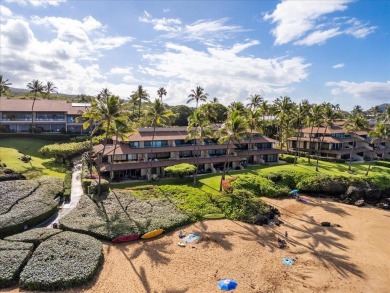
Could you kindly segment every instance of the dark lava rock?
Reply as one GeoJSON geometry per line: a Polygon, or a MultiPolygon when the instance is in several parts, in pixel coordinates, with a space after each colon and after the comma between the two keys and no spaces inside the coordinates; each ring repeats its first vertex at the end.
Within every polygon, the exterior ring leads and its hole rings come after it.
{"type": "Polygon", "coordinates": [[[362,198],[361,200],[357,200],[354,204],[356,206],[360,207],[365,206],[365,202],[362,198]]]}
{"type": "Polygon", "coordinates": [[[321,226],[330,227],[330,222],[321,222],[321,226]]]}
{"type": "Polygon", "coordinates": [[[348,197],[346,198],[350,198],[354,201],[356,201],[360,199],[364,196],[365,196],[365,189],[364,189],[361,187],[353,186],[349,186],[345,194],[348,197]]]}
{"type": "Polygon", "coordinates": [[[377,204],[376,203],[376,207],[383,209],[387,209],[388,210],[390,209],[390,205],[386,203],[382,202],[381,202],[377,204]]]}

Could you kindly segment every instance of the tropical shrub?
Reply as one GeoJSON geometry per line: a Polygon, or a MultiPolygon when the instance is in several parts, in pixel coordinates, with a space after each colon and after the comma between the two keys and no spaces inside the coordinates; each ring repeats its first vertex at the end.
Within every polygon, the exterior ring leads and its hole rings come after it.
{"type": "Polygon", "coordinates": [[[185,163],[181,163],[183,164],[179,164],[172,166],[167,167],[163,170],[166,172],[175,176],[182,178],[187,175],[194,173],[196,169],[197,168],[193,165],[185,163]]]}
{"type": "Polygon", "coordinates": [[[52,236],[61,232],[63,231],[58,229],[44,228],[36,228],[21,233],[6,237],[5,240],[21,242],[33,243],[35,246],[39,244],[52,236]]]}
{"type": "Polygon", "coordinates": [[[51,157],[53,157],[58,161],[65,163],[67,161],[78,155],[80,155],[91,148],[88,142],[84,141],[85,142],[78,142],[66,143],[46,145],[39,149],[39,151],[42,155],[46,156],[47,155],[51,157]]]}
{"type": "Polygon", "coordinates": [[[89,236],[71,232],[63,232],[51,237],[40,245],[35,251],[20,275],[20,287],[30,290],[62,290],[66,288],[82,285],[86,283],[92,279],[97,271],[103,260],[102,249],[102,244],[97,240],[89,236]]]}
{"type": "Polygon", "coordinates": [[[272,181],[266,178],[256,175],[248,174],[246,175],[239,175],[236,180],[232,182],[232,188],[240,190],[246,190],[252,192],[254,195],[259,196],[276,197],[283,196],[287,195],[289,190],[288,187],[278,185],[272,181]]]}
{"type": "Polygon", "coordinates": [[[82,232],[102,239],[109,240],[124,234],[135,234],[133,233],[143,234],[154,229],[161,228],[168,230],[178,227],[189,222],[189,217],[176,209],[167,199],[148,199],[148,200],[137,198],[128,193],[115,191],[109,193],[105,199],[95,204],[88,196],[82,196],[77,208],[60,220],[61,229],[82,232]]]}
{"type": "MultiPolygon", "coordinates": [[[[98,187],[99,181],[94,179],[82,179],[82,184],[83,192],[86,194],[90,193],[89,194],[93,195],[97,195],[98,193],[98,187]]],[[[109,183],[107,180],[103,179],[102,178],[100,183],[101,185],[101,193],[105,193],[108,192],[109,188],[109,183]]]]}
{"type": "Polygon", "coordinates": [[[33,244],[27,243],[17,243],[1,240],[0,241],[0,288],[4,288],[12,285],[17,282],[20,272],[27,261],[31,255],[33,248],[33,244]]]}
{"type": "Polygon", "coordinates": [[[386,161],[377,161],[376,164],[377,166],[381,166],[385,167],[390,168],[390,162],[386,161]]]}
{"type": "Polygon", "coordinates": [[[28,181],[22,180],[24,181],[6,181],[0,183],[0,215],[7,213],[18,201],[28,196],[39,187],[39,183],[36,181],[28,181]]]}
{"type": "MultiPolygon", "coordinates": [[[[0,235],[6,236],[24,231],[25,226],[29,227],[34,226],[42,222],[54,214],[57,209],[57,202],[53,199],[62,194],[63,188],[63,179],[48,177],[43,177],[37,181],[38,187],[31,192],[31,184],[28,190],[22,194],[26,195],[12,202],[11,206],[8,201],[8,209],[3,208],[3,212],[0,216],[0,235]]],[[[16,183],[24,184],[30,181],[12,181],[16,183]]],[[[7,193],[3,193],[1,199],[5,198],[7,193]]],[[[7,182],[0,182],[0,189],[1,191],[1,186],[7,182]]]]}

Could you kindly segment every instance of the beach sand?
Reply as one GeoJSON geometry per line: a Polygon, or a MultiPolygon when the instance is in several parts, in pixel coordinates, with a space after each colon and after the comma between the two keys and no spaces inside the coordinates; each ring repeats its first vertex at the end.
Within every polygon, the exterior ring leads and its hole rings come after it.
{"type": "MultiPolygon", "coordinates": [[[[186,233],[196,233],[202,236],[197,244],[189,244],[185,247],[178,247],[178,231],[168,233],[152,240],[121,244],[104,243],[104,265],[95,279],[89,285],[61,292],[122,293],[126,292],[169,293],[204,293],[221,292],[217,286],[217,281],[224,278],[232,278],[239,284],[234,293],[264,292],[367,292],[384,293],[390,291],[390,212],[368,207],[361,208],[345,205],[328,200],[311,198],[311,203],[301,203],[291,199],[278,200],[266,199],[267,202],[278,208],[283,215],[279,219],[285,223],[280,226],[257,226],[229,220],[210,220],[196,223],[182,228],[186,233]],[[288,231],[287,248],[282,250],[277,247],[277,237],[284,239],[284,231],[288,231]],[[297,261],[290,267],[282,264],[283,257],[295,257],[297,261]],[[319,224],[324,220],[342,227],[323,227],[319,224]]],[[[3,292],[25,292],[15,287],[3,292]]]]}

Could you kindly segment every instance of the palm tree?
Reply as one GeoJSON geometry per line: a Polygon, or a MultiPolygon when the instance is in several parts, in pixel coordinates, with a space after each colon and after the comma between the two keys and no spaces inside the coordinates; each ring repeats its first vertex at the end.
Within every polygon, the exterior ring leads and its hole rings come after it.
{"type": "Polygon", "coordinates": [[[44,87],[42,83],[38,80],[32,80],[31,82],[27,84],[27,87],[30,91],[30,93],[34,94],[33,99],[31,114],[32,114],[32,121],[31,128],[33,134],[34,132],[34,112],[33,114],[35,102],[39,93],[39,95],[42,94],[44,91],[44,87]]]}
{"type": "Polygon", "coordinates": [[[244,114],[246,110],[245,106],[242,102],[238,101],[235,101],[231,103],[228,107],[228,108],[230,111],[234,111],[236,110],[240,112],[242,114],[244,114]]]}
{"type": "Polygon", "coordinates": [[[233,110],[228,116],[226,120],[222,125],[218,132],[219,139],[219,143],[226,143],[226,159],[224,165],[223,172],[221,178],[220,187],[220,191],[222,191],[222,183],[225,178],[227,167],[229,163],[229,158],[230,154],[229,149],[231,143],[239,142],[243,140],[244,136],[247,131],[247,122],[241,112],[237,110],[233,110]]]}
{"type": "Polygon", "coordinates": [[[4,94],[7,95],[9,93],[11,93],[9,86],[13,84],[11,83],[10,83],[8,79],[3,80],[3,75],[0,75],[0,96],[4,94]]]}
{"type": "Polygon", "coordinates": [[[97,95],[97,99],[100,100],[107,100],[112,94],[109,90],[108,88],[103,88],[99,94],[97,95]]]}
{"type": "Polygon", "coordinates": [[[189,95],[188,96],[187,104],[195,100],[196,102],[196,110],[198,107],[198,103],[200,102],[204,102],[207,100],[208,94],[209,93],[204,93],[204,89],[202,87],[198,86],[197,86],[195,90],[191,90],[191,94],[189,95]]]}
{"type": "Polygon", "coordinates": [[[311,127],[311,129],[309,137],[309,151],[308,162],[310,165],[311,161],[312,151],[312,147],[313,135],[314,127],[317,127],[317,134],[320,126],[321,126],[323,114],[322,111],[323,111],[323,107],[324,106],[315,104],[310,109],[308,113],[306,122],[309,127],[311,127]]]}
{"type": "Polygon", "coordinates": [[[196,183],[199,165],[200,145],[204,142],[205,138],[212,136],[212,132],[210,126],[210,122],[205,112],[199,107],[193,114],[188,117],[188,125],[187,129],[188,135],[188,139],[195,139],[194,152],[195,157],[195,147],[197,146],[198,151],[198,155],[196,157],[196,170],[194,176],[194,186],[196,183]]]}
{"type": "Polygon", "coordinates": [[[295,165],[300,154],[299,155],[300,140],[301,136],[300,134],[307,118],[307,114],[310,108],[310,104],[309,104],[308,100],[304,100],[296,106],[296,111],[295,122],[297,126],[297,146],[295,152],[294,165],[295,165]]]}
{"type": "Polygon", "coordinates": [[[339,118],[339,113],[336,107],[330,103],[326,103],[323,107],[323,113],[322,122],[325,126],[325,129],[323,134],[321,140],[319,147],[317,151],[316,165],[316,169],[317,173],[319,171],[318,166],[319,162],[319,158],[321,151],[326,132],[327,132],[328,128],[331,128],[333,125],[335,120],[339,118]]]}
{"type": "MultiPolygon", "coordinates": [[[[371,167],[373,156],[375,152],[375,144],[377,144],[378,148],[381,143],[389,139],[388,130],[385,123],[384,122],[380,122],[376,124],[374,131],[370,132],[369,135],[371,137],[371,141],[374,145],[369,165],[365,175],[368,176],[371,167]]],[[[385,148],[383,148],[382,158],[384,158],[385,154],[385,148]]]]}
{"type": "MultiPolygon", "coordinates": [[[[100,116],[100,120],[98,122],[102,129],[105,133],[105,138],[102,151],[102,156],[104,156],[108,139],[109,134],[112,134],[112,125],[123,119],[124,110],[123,112],[124,107],[123,103],[118,96],[111,95],[107,99],[103,98],[104,99],[96,99],[96,104],[91,105],[91,108],[96,107],[90,111],[96,113],[96,116],[100,116]]],[[[101,177],[99,173],[98,196],[101,192],[101,177]]],[[[100,170],[97,171],[100,173],[100,170]]]]}
{"type": "Polygon", "coordinates": [[[211,123],[213,123],[217,121],[217,118],[218,114],[215,107],[216,103],[212,103],[208,102],[210,103],[206,103],[200,106],[197,110],[200,110],[208,121],[211,123]]]}
{"type": "Polygon", "coordinates": [[[160,98],[160,99],[162,103],[162,97],[167,95],[167,92],[164,87],[160,87],[157,91],[157,93],[160,98]]]}
{"type": "Polygon", "coordinates": [[[149,101],[149,95],[142,85],[139,85],[136,91],[133,91],[131,97],[133,102],[133,99],[138,102],[139,111],[138,112],[138,118],[142,117],[141,116],[141,106],[143,101],[149,101]]]}
{"type": "Polygon", "coordinates": [[[279,128],[279,138],[281,145],[281,149],[283,149],[283,146],[286,145],[286,151],[287,149],[287,143],[286,143],[288,135],[291,130],[292,120],[293,116],[292,115],[292,111],[294,108],[294,103],[292,102],[290,97],[284,96],[286,97],[277,98],[274,103],[275,105],[275,119],[278,124],[279,128]]]}
{"type": "Polygon", "coordinates": [[[250,108],[253,109],[257,109],[261,104],[264,100],[262,96],[258,94],[254,94],[249,97],[249,101],[251,101],[246,105],[250,108]]]}
{"type": "Polygon", "coordinates": [[[262,121],[260,120],[261,114],[259,110],[251,107],[249,104],[246,113],[246,115],[247,121],[250,131],[249,141],[247,155],[248,162],[249,160],[249,153],[251,147],[253,149],[252,145],[253,133],[254,130],[261,130],[262,121]]]}
{"type": "Polygon", "coordinates": [[[363,108],[359,105],[355,105],[352,111],[351,112],[352,116],[356,116],[358,114],[363,114],[364,112],[363,108]]]}
{"type": "Polygon", "coordinates": [[[350,154],[349,165],[349,172],[351,172],[352,157],[353,151],[355,147],[356,141],[357,132],[363,130],[368,130],[369,128],[369,124],[368,122],[362,114],[356,114],[358,115],[350,116],[349,118],[345,125],[346,130],[351,134],[353,134],[353,142],[350,154]]]}
{"type": "Polygon", "coordinates": [[[48,81],[46,85],[44,86],[44,90],[46,98],[48,98],[49,97],[51,93],[57,93],[57,87],[52,82],[48,81]]]}
{"type": "MultiPolygon", "coordinates": [[[[158,99],[156,99],[151,105],[146,114],[146,118],[147,120],[153,128],[153,132],[151,144],[151,156],[153,153],[153,145],[155,134],[156,127],[161,126],[165,126],[170,120],[173,115],[174,117],[174,113],[166,108],[164,104],[158,99]]],[[[150,180],[153,163],[153,160],[150,160],[150,168],[148,171],[149,180],[150,180]]]]}

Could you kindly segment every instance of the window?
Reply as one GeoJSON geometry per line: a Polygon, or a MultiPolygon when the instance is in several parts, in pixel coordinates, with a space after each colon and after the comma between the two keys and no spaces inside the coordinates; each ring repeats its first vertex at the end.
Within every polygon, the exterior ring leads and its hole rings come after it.
{"type": "Polygon", "coordinates": [[[345,138],[346,137],[345,133],[334,133],[330,135],[333,137],[340,138],[345,138]]]}
{"type": "Polygon", "coordinates": [[[160,152],[162,153],[158,153],[148,154],[148,159],[159,159],[157,160],[165,159],[169,159],[170,157],[170,152],[160,152]]]}
{"type": "Polygon", "coordinates": [[[128,161],[137,161],[138,159],[138,155],[136,154],[129,154],[127,155],[128,157],[128,161]]]}
{"type": "Polygon", "coordinates": [[[139,148],[140,146],[139,141],[133,141],[135,142],[130,142],[129,144],[130,148],[139,148]]]}
{"type": "Polygon", "coordinates": [[[226,150],[225,149],[222,149],[218,150],[208,150],[209,157],[210,156],[222,156],[226,154],[226,150]]]}
{"type": "Polygon", "coordinates": [[[195,144],[195,140],[193,139],[191,140],[175,140],[175,145],[178,146],[184,146],[193,145],[195,144]]]}
{"type": "Polygon", "coordinates": [[[115,154],[117,155],[115,155],[113,160],[116,161],[127,161],[127,155],[118,154],[120,155],[115,154]]]}
{"type": "Polygon", "coordinates": [[[147,147],[164,147],[168,146],[168,142],[165,140],[162,140],[158,141],[145,141],[144,146],[147,147]]]}

